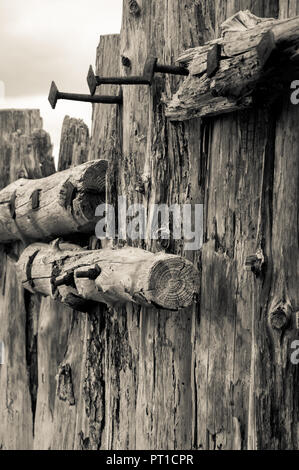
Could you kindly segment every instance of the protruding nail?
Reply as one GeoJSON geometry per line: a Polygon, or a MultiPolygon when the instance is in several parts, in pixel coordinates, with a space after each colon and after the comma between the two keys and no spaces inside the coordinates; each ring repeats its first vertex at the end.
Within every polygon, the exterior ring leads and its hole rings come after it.
{"type": "Polygon", "coordinates": [[[74,272],[68,272],[70,273],[66,273],[61,276],[58,276],[53,282],[54,286],[57,287],[64,285],[67,286],[74,286],[74,272]]]}
{"type": "Polygon", "coordinates": [[[91,268],[85,271],[81,270],[76,272],[76,278],[87,278],[91,280],[95,280],[101,273],[101,268],[97,265],[93,268],[91,268]]]}
{"type": "Polygon", "coordinates": [[[158,59],[155,57],[149,56],[146,61],[146,63],[144,67],[143,75],[151,82],[155,73],[163,73],[168,74],[188,76],[190,74],[189,73],[188,69],[182,66],[164,65],[162,65],[158,63],[158,59]]]}
{"type": "Polygon", "coordinates": [[[52,108],[55,109],[58,100],[61,99],[84,102],[96,103],[115,104],[122,104],[122,96],[112,96],[102,95],[92,96],[84,94],[68,93],[63,92],[59,92],[55,82],[52,82],[48,99],[50,103],[52,108]]]}
{"type": "Polygon", "coordinates": [[[125,85],[151,85],[150,81],[145,77],[141,76],[115,77],[102,77],[95,75],[92,66],[90,66],[87,77],[87,81],[91,95],[94,95],[95,91],[98,86],[106,84],[125,85]]]}

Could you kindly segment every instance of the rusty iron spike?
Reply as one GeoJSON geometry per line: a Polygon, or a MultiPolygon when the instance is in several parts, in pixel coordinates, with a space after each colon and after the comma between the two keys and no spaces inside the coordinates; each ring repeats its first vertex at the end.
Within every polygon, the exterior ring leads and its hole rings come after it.
{"type": "Polygon", "coordinates": [[[67,93],[59,91],[55,83],[56,82],[52,82],[50,90],[48,99],[50,103],[52,108],[55,109],[57,102],[57,100],[62,99],[75,101],[95,103],[118,104],[122,103],[122,96],[116,96],[102,95],[92,96],[85,94],[67,93]]]}
{"type": "Polygon", "coordinates": [[[104,84],[127,85],[151,85],[155,73],[161,73],[179,75],[187,76],[189,73],[188,69],[181,66],[163,65],[157,63],[157,57],[149,57],[146,61],[142,76],[116,77],[102,77],[95,75],[92,66],[90,66],[87,77],[87,81],[91,95],[94,95],[97,87],[104,84]]]}
{"type": "Polygon", "coordinates": [[[92,66],[90,66],[87,77],[87,81],[91,95],[94,95],[97,87],[104,84],[127,85],[149,85],[152,83],[145,77],[140,76],[118,77],[105,77],[95,76],[92,66]]]}

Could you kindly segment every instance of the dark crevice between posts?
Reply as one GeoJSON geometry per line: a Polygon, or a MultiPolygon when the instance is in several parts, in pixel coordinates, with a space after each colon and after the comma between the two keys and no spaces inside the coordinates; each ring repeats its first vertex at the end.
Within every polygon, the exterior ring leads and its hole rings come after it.
{"type": "MultiPolygon", "coordinates": [[[[264,115],[265,128],[267,131],[267,143],[265,148],[263,178],[261,196],[260,218],[261,222],[257,236],[257,242],[265,254],[267,262],[264,266],[258,280],[261,285],[260,306],[256,314],[254,332],[257,344],[263,344],[263,349],[259,356],[258,363],[255,367],[263,371],[258,379],[259,383],[258,386],[262,386],[273,376],[275,376],[275,366],[276,362],[275,341],[267,320],[270,304],[271,287],[273,282],[272,236],[273,220],[273,204],[274,182],[275,158],[275,143],[277,116],[280,114],[280,104],[278,102],[268,108],[264,108],[264,115]],[[263,365],[266,361],[269,365],[268,368],[263,370],[263,365]]],[[[256,422],[257,432],[256,436],[257,442],[257,448],[271,448],[265,442],[265,437],[263,433],[265,430],[265,423],[260,422],[261,416],[265,416],[262,419],[270,420],[269,425],[274,436],[279,426],[277,419],[280,413],[275,407],[276,400],[275,396],[276,392],[273,387],[267,399],[260,402],[260,408],[256,418],[256,422]]]]}
{"type": "Polygon", "coordinates": [[[198,425],[197,421],[198,413],[198,404],[197,406],[198,400],[197,387],[198,387],[196,375],[197,363],[195,358],[194,362],[193,371],[194,395],[194,399],[193,402],[194,406],[193,417],[194,421],[193,428],[193,443],[192,445],[193,449],[199,449],[203,448],[201,443],[198,447],[197,445],[198,439],[198,425]]]}
{"type": "Polygon", "coordinates": [[[86,355],[86,374],[83,389],[86,413],[91,423],[89,427],[89,436],[85,438],[82,432],[80,433],[81,447],[84,449],[95,449],[100,450],[102,443],[102,436],[104,431],[106,419],[105,412],[105,397],[106,383],[104,379],[103,371],[105,360],[105,348],[104,339],[106,323],[106,318],[105,311],[101,310],[101,315],[98,315],[98,310],[94,310],[94,313],[89,313],[90,336],[87,342],[86,355]]]}
{"type": "Polygon", "coordinates": [[[38,361],[37,340],[38,336],[35,327],[35,318],[34,318],[37,313],[35,306],[36,295],[32,295],[29,291],[25,290],[24,293],[24,301],[26,316],[25,342],[26,350],[26,363],[28,372],[29,384],[29,390],[31,402],[32,418],[32,425],[33,435],[34,437],[35,424],[36,404],[37,400],[38,380],[38,361]]]}

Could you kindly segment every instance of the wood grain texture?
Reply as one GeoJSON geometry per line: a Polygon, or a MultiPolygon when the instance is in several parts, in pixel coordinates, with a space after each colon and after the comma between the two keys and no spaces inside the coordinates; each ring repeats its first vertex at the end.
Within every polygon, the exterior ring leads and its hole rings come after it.
{"type": "Polygon", "coordinates": [[[286,20],[259,18],[253,15],[248,10],[239,12],[226,20],[221,26],[223,36],[200,47],[186,50],[177,60],[180,64],[188,65],[190,74],[183,82],[167,106],[166,115],[173,121],[187,120],[196,117],[214,116],[220,114],[231,112],[263,102],[269,103],[285,92],[285,88],[289,89],[289,77],[295,74],[298,69],[297,57],[299,45],[299,17],[286,20]],[[209,59],[216,46],[219,51],[218,62],[211,75],[209,69],[209,59]]]}
{"type": "MultiPolygon", "coordinates": [[[[136,248],[126,247],[121,249],[83,250],[77,245],[53,242],[49,244],[41,243],[34,243],[28,246],[22,253],[17,264],[20,280],[24,288],[31,292],[49,296],[62,302],[69,303],[69,297],[78,299],[78,303],[84,300],[105,303],[109,306],[120,306],[129,302],[149,307],[158,307],[170,310],[177,310],[192,305],[199,292],[199,273],[189,261],[179,256],[163,253],[154,254],[148,251],[136,248]]],[[[86,313],[89,309],[86,301],[86,308],[81,310],[86,313]]]]}
{"type": "Polygon", "coordinates": [[[82,120],[69,117],[70,116],[65,116],[62,127],[61,133],[58,166],[60,171],[70,168],[68,167],[79,165],[87,161],[88,157],[90,137],[89,136],[89,128],[82,120]]]}
{"type": "MultiPolygon", "coordinates": [[[[207,121],[210,130],[208,166],[209,178],[206,183],[207,241],[203,248],[203,276],[201,298],[201,324],[195,323],[195,377],[198,418],[195,428],[197,447],[206,449],[233,448],[265,449],[269,448],[298,448],[297,431],[297,407],[294,388],[298,382],[297,372],[290,363],[290,342],[296,335],[292,322],[282,322],[284,333],[273,330],[271,319],[273,313],[294,317],[292,312],[299,299],[289,295],[282,295],[282,291],[289,292],[279,267],[282,257],[290,270],[292,279],[298,281],[298,268],[290,268],[297,264],[297,258],[282,252],[285,237],[281,230],[282,226],[275,215],[284,207],[285,214],[298,208],[298,202],[291,203],[292,197],[286,194],[281,178],[289,170],[290,191],[298,177],[297,165],[293,166],[293,150],[288,150],[288,158],[283,158],[286,142],[290,142],[296,153],[296,137],[294,121],[297,111],[286,98],[285,105],[274,108],[249,111],[207,121]],[[244,272],[243,261],[249,253],[254,253],[261,246],[267,259],[266,271],[257,279],[252,273],[244,272]],[[219,293],[215,304],[209,293],[212,284],[219,293]],[[214,202],[217,193],[225,203],[214,202]],[[226,311],[225,320],[219,313],[226,311]],[[287,127],[290,136],[285,135],[287,127]]],[[[287,232],[296,237],[297,227],[287,232]]],[[[273,10],[268,16],[275,15],[277,5],[273,5],[273,10]]]]}
{"type": "MultiPolygon", "coordinates": [[[[38,353],[38,374],[37,378],[38,386],[36,400],[35,429],[33,445],[34,449],[73,449],[79,440],[79,431],[76,432],[78,420],[82,417],[83,411],[79,405],[82,392],[83,377],[81,377],[81,370],[84,370],[84,357],[85,325],[86,319],[85,315],[49,297],[42,297],[37,328],[38,353]]],[[[87,157],[89,146],[87,127],[81,120],[66,117],[63,123],[61,147],[59,160],[58,171],[65,170],[87,157]]],[[[81,236],[80,240],[82,244],[89,242],[87,238],[81,236]]],[[[74,241],[79,242],[78,238],[74,241]]]]}
{"type": "MultiPolygon", "coordinates": [[[[36,338],[40,298],[29,295],[24,297],[24,292],[16,277],[15,260],[21,250],[21,243],[16,243],[6,248],[1,247],[1,261],[0,334],[5,346],[6,358],[5,364],[0,366],[0,385],[1,389],[0,410],[1,421],[0,432],[0,448],[5,449],[29,449],[33,447],[34,418],[36,401],[37,377],[37,361],[36,338]]],[[[14,181],[20,177],[20,172],[25,176],[32,178],[47,176],[54,171],[54,162],[52,156],[52,147],[49,135],[41,129],[42,121],[38,110],[0,110],[0,142],[1,188],[14,181]]]]}
{"type": "Polygon", "coordinates": [[[59,236],[81,233],[93,233],[96,221],[95,212],[98,205],[105,202],[105,188],[107,165],[106,160],[88,162],[71,169],[63,171],[42,179],[32,180],[25,178],[21,178],[7,186],[0,193],[0,242],[7,243],[17,240],[40,240],[47,241],[59,236]]]}

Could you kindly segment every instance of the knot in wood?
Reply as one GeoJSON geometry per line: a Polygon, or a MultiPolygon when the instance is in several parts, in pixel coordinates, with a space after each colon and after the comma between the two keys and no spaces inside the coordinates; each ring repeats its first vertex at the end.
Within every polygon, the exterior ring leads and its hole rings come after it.
{"type": "Polygon", "coordinates": [[[121,62],[124,67],[131,68],[131,62],[129,58],[125,56],[122,55],[121,58],[121,62]]]}
{"type": "Polygon", "coordinates": [[[141,10],[140,6],[139,5],[136,0],[129,0],[129,10],[130,14],[136,17],[140,16],[141,10]]]}
{"type": "Polygon", "coordinates": [[[24,169],[20,169],[17,176],[18,179],[25,178],[27,178],[27,174],[25,170],[24,169]]]}
{"type": "Polygon", "coordinates": [[[273,329],[280,330],[286,328],[289,322],[290,316],[290,312],[289,305],[287,304],[281,304],[275,309],[270,313],[270,323],[273,329]]]}

